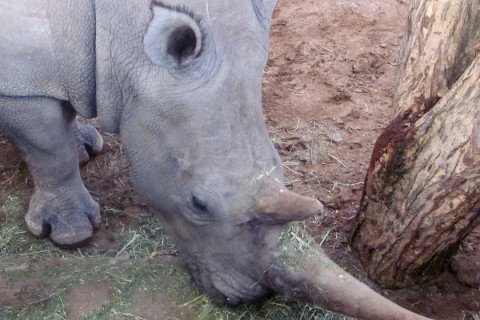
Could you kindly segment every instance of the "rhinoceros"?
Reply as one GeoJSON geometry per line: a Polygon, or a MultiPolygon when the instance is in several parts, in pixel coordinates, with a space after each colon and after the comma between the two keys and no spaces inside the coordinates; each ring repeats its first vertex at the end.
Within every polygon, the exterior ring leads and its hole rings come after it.
{"type": "Polygon", "coordinates": [[[100,125],[107,132],[120,133],[129,163],[133,183],[152,211],[158,214],[166,230],[173,238],[186,261],[198,286],[215,301],[233,304],[254,301],[276,290],[293,299],[317,303],[338,312],[367,319],[428,319],[402,308],[384,298],[342,270],[317,249],[301,253],[282,235],[289,222],[320,214],[324,207],[318,200],[294,194],[284,187],[281,161],[267,134],[262,111],[261,80],[268,53],[270,20],[276,0],[22,0],[0,0],[0,130],[21,152],[34,179],[35,189],[25,218],[29,232],[38,237],[48,237],[59,247],[75,247],[87,242],[101,222],[99,207],[81,182],[78,163],[102,149],[102,137],[94,127],[76,121],[76,115],[88,118],[97,117],[100,125]]]}

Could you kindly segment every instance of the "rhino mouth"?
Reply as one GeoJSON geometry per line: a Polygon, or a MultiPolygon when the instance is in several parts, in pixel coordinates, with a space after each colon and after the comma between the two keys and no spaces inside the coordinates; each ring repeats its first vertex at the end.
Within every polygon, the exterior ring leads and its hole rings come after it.
{"type": "Polygon", "coordinates": [[[255,301],[268,295],[271,291],[266,287],[261,284],[255,279],[241,272],[226,272],[226,270],[219,272],[213,272],[206,268],[202,268],[197,264],[189,264],[192,277],[202,293],[206,293],[215,303],[223,304],[224,303],[232,305],[243,303],[249,303],[255,301]]]}

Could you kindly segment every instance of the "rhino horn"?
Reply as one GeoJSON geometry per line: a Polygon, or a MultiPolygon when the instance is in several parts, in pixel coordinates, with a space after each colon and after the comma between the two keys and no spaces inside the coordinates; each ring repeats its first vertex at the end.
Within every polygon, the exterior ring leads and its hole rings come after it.
{"type": "MultiPolygon", "coordinates": [[[[310,247],[299,250],[299,245],[289,236],[291,229],[281,237],[281,243],[282,253],[276,261],[265,269],[261,282],[264,286],[284,295],[291,300],[306,302],[318,305],[335,312],[341,313],[356,318],[368,320],[427,320],[431,319],[410,311],[392,302],[370,288],[366,285],[349,274],[328,258],[321,248],[310,238],[312,243],[310,247]]],[[[309,237],[305,235],[298,235],[302,238],[309,237]]]]}
{"type": "Polygon", "coordinates": [[[323,204],[319,201],[315,199],[298,195],[288,190],[282,185],[272,180],[266,180],[264,186],[264,191],[257,200],[255,208],[255,214],[258,219],[266,223],[284,223],[286,222],[305,219],[323,212],[324,208],[323,204]]]}

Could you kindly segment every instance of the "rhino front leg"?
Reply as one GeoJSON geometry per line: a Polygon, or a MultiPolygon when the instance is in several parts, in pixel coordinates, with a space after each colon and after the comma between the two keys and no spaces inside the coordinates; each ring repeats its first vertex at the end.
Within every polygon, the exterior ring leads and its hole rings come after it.
{"type": "Polygon", "coordinates": [[[69,104],[53,99],[44,97],[26,98],[12,98],[0,96],[0,131],[21,151],[33,177],[35,185],[35,191],[31,199],[28,211],[25,218],[29,231],[39,238],[49,236],[53,243],[62,247],[73,247],[78,246],[89,240],[92,236],[93,228],[98,227],[101,221],[98,204],[93,200],[83,184],[80,177],[77,143],[74,132],[77,128],[75,113],[69,104]]]}

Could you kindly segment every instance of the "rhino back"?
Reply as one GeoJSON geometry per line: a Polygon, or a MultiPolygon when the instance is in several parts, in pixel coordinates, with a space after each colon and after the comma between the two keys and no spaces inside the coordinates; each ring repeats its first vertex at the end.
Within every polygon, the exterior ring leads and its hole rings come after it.
{"type": "Polygon", "coordinates": [[[94,46],[95,38],[95,21],[92,1],[88,0],[75,1],[33,0],[0,0],[0,68],[0,95],[20,97],[31,96],[47,96],[62,100],[70,101],[77,112],[86,117],[95,116],[95,51],[94,46]]]}

